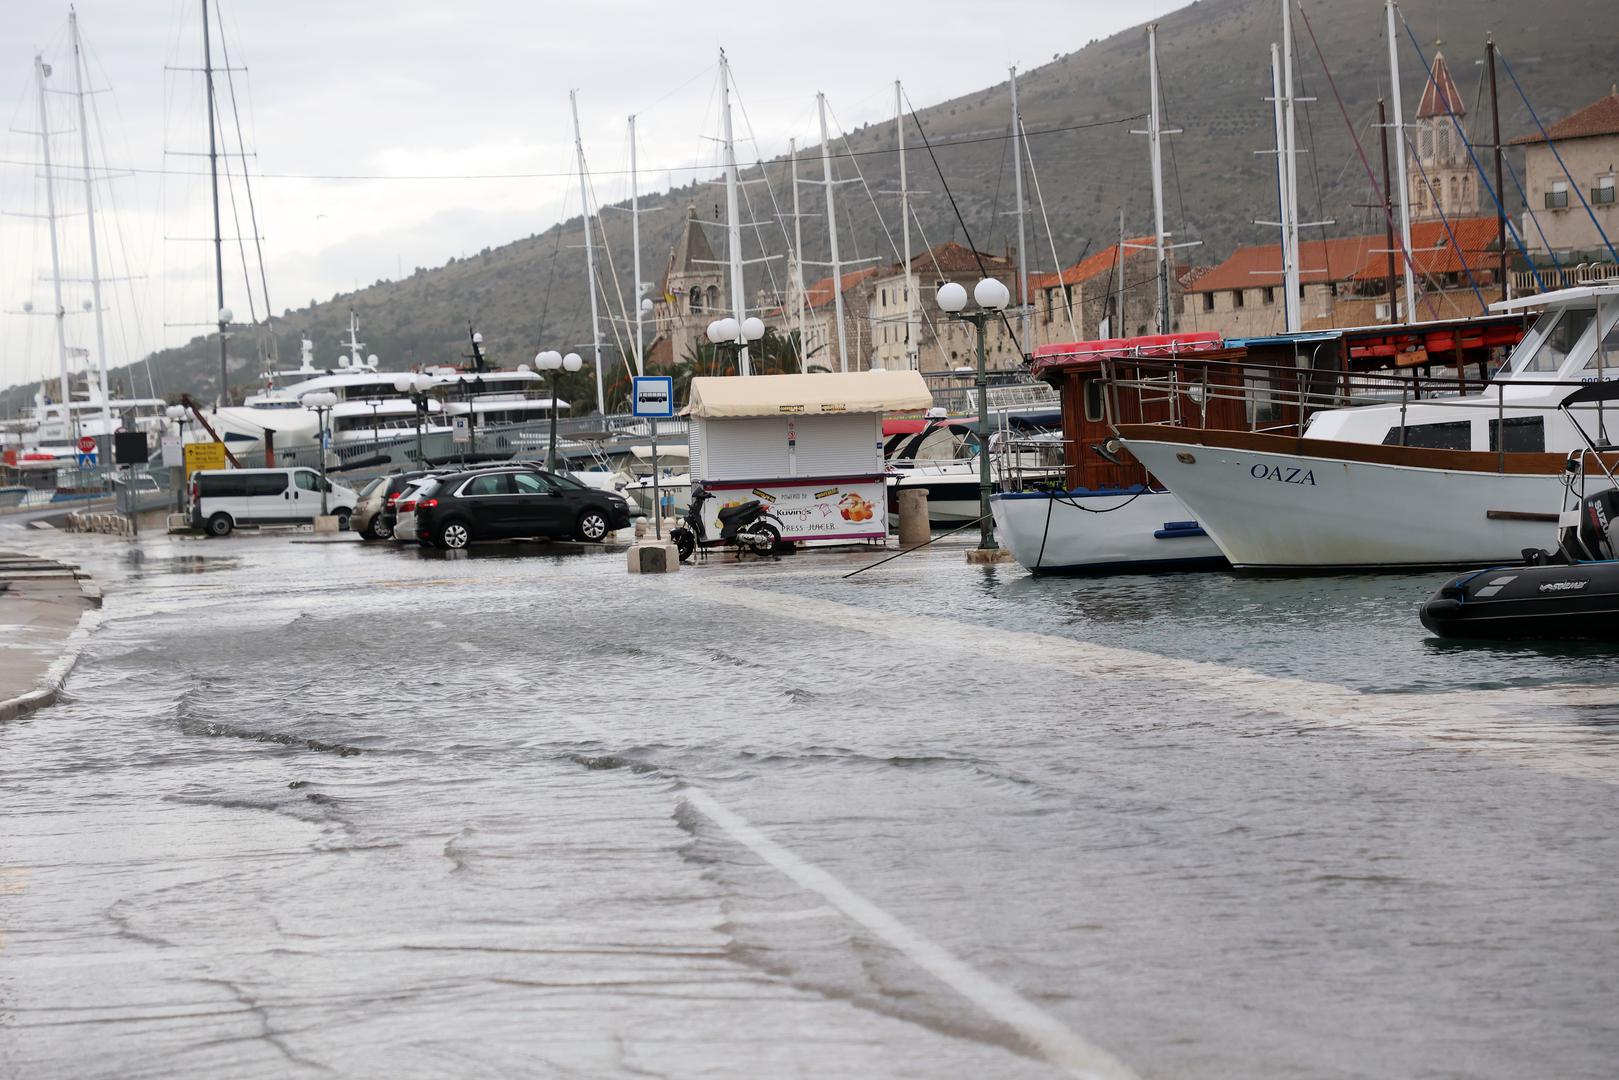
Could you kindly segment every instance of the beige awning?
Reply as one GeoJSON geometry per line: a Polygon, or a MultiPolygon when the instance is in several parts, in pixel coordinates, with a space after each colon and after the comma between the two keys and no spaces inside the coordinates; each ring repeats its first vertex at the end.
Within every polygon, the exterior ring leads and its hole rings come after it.
{"type": "Polygon", "coordinates": [[[696,418],[735,418],[785,415],[850,413],[859,414],[909,412],[925,410],[933,405],[932,396],[919,372],[878,370],[863,372],[710,377],[699,377],[692,379],[689,405],[683,414],[696,418]]]}

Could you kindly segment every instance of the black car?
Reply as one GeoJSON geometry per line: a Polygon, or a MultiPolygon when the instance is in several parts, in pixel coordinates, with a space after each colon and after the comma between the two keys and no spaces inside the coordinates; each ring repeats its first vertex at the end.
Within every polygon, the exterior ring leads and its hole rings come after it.
{"type": "Polygon", "coordinates": [[[569,477],[528,466],[446,473],[436,483],[417,492],[415,512],[417,534],[421,540],[444,549],[463,549],[473,541],[532,537],[573,538],[594,542],[602,540],[612,531],[628,527],[632,521],[628,503],[622,496],[587,486],[569,477]]]}

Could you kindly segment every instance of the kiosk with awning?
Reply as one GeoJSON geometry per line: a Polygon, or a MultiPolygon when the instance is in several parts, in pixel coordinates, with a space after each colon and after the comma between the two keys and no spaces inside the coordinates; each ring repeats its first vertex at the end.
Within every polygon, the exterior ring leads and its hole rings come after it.
{"type": "Polygon", "coordinates": [[[718,535],[718,513],[723,508],[759,498],[783,524],[783,540],[794,542],[883,540],[888,536],[882,426],[885,413],[919,413],[934,404],[921,374],[911,371],[861,372],[693,378],[687,410],[691,478],[716,495],[703,506],[709,535],[718,535]]]}

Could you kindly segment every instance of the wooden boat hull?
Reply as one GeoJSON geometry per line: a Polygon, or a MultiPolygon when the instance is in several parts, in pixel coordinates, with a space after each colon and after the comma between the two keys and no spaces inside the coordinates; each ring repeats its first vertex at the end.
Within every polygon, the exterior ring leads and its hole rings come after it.
{"type": "Polygon", "coordinates": [[[1272,571],[1384,570],[1501,565],[1521,559],[1523,549],[1551,547],[1561,502],[1563,454],[1497,454],[1366,445],[1239,432],[1197,431],[1150,425],[1125,425],[1120,430],[1126,445],[1188,507],[1236,568],[1272,571]]]}

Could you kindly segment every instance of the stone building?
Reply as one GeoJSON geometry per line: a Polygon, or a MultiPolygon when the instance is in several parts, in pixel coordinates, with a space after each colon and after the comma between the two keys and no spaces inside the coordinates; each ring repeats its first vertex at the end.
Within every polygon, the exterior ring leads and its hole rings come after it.
{"type": "MultiPolygon", "coordinates": [[[[1134,237],[1121,244],[1111,245],[1058,272],[1030,276],[1029,291],[1034,313],[1033,337],[1035,346],[1109,337],[1124,337],[1153,333],[1156,322],[1156,258],[1151,237],[1134,237]],[[1122,294],[1122,317],[1116,314],[1122,294]]],[[[1180,283],[1171,280],[1171,321],[1180,330],[1180,283]]]]}
{"type": "Polygon", "coordinates": [[[694,206],[688,206],[686,219],[653,298],[654,341],[648,352],[649,366],[664,367],[680,361],[706,341],[706,328],[711,321],[728,314],[729,296],[725,267],[716,263],[715,255],[694,206]]]}
{"type": "MultiPolygon", "coordinates": [[[[1387,239],[1382,233],[1302,242],[1300,248],[1301,325],[1303,329],[1361,326],[1387,321],[1389,315],[1387,239]]],[[[1412,223],[1412,251],[1420,288],[1418,311],[1421,319],[1453,318],[1483,313],[1475,285],[1487,301],[1498,297],[1495,217],[1469,217],[1412,223]]],[[[1202,273],[1186,286],[1183,328],[1214,331],[1228,338],[1271,335],[1285,331],[1280,244],[1241,247],[1222,263],[1202,273]]],[[[1396,263],[1396,294],[1404,301],[1396,263]]]]}
{"type": "Polygon", "coordinates": [[[1525,180],[1533,220],[1526,211],[1520,234],[1533,254],[1550,253],[1612,260],[1602,234],[1619,243],[1619,214],[1615,201],[1616,166],[1619,162],[1619,90],[1611,93],[1545,129],[1556,147],[1556,154],[1539,130],[1511,141],[1510,145],[1525,146],[1525,180]]]}
{"type": "MultiPolygon", "coordinates": [[[[872,365],[894,370],[913,367],[924,372],[948,371],[976,362],[976,338],[972,327],[948,318],[937,306],[935,295],[939,286],[950,280],[961,284],[969,290],[985,275],[1000,281],[1015,295],[1017,274],[1014,259],[974,251],[956,242],[946,242],[913,256],[908,266],[899,262],[880,269],[861,285],[865,295],[872,365]],[[916,296],[916,323],[910,324],[912,290],[916,296]]],[[[986,364],[993,368],[1011,368],[1021,363],[1017,316],[1009,315],[1007,320],[990,323],[986,333],[986,364]]]]}
{"type": "MultiPolygon", "coordinates": [[[[802,348],[803,371],[813,371],[866,370],[872,366],[872,345],[868,318],[869,290],[866,285],[878,272],[877,267],[866,267],[840,275],[844,304],[844,338],[846,354],[840,361],[836,322],[836,300],[833,277],[825,277],[804,287],[804,322],[802,348]]],[[[790,270],[788,290],[780,318],[782,330],[794,330],[799,309],[798,275],[790,270]]]]}
{"type": "Polygon", "coordinates": [[[1420,99],[1411,130],[1412,167],[1409,171],[1409,204],[1413,220],[1437,220],[1442,215],[1451,218],[1476,214],[1480,205],[1475,173],[1466,145],[1466,109],[1442,54],[1436,52],[1430,78],[1420,99]]]}

